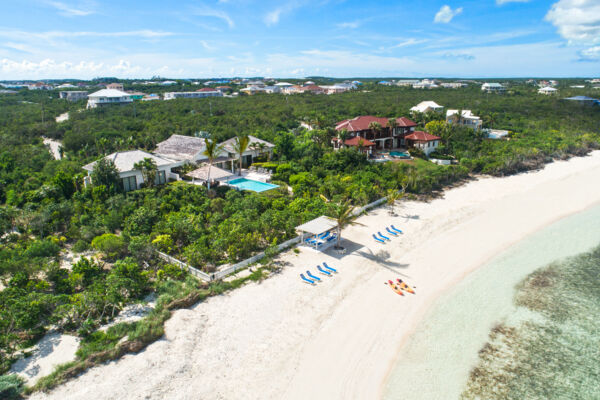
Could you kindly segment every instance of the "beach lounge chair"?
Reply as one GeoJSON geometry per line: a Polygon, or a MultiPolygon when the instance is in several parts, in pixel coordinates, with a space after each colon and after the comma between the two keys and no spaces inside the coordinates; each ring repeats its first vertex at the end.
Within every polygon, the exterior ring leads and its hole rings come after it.
{"type": "Polygon", "coordinates": [[[302,280],[312,285],[313,284],[315,284],[315,281],[307,278],[301,273],[300,276],[302,280]]]}
{"type": "Polygon", "coordinates": [[[333,268],[328,266],[326,262],[323,262],[323,264],[324,268],[328,270],[336,273],[338,272],[337,270],[333,268]]]}
{"type": "Polygon", "coordinates": [[[326,275],[331,276],[331,273],[330,272],[325,270],[319,265],[318,267],[317,265],[317,269],[322,273],[326,275]]]}
{"type": "Polygon", "coordinates": [[[311,272],[307,270],[306,272],[309,277],[310,278],[312,279],[320,282],[322,280],[318,277],[313,275],[311,272]]]}
{"type": "Polygon", "coordinates": [[[396,228],[392,225],[391,224],[391,228],[398,233],[403,233],[402,230],[396,228]]]}
{"type": "Polygon", "coordinates": [[[392,240],[389,237],[385,236],[380,232],[377,232],[377,233],[381,238],[390,241],[388,240],[392,240]]]}
{"type": "Polygon", "coordinates": [[[398,233],[397,233],[393,231],[388,227],[386,227],[386,231],[394,236],[398,236],[398,233]]]}
{"type": "Polygon", "coordinates": [[[328,237],[330,233],[331,232],[327,232],[320,234],[318,237],[318,238],[323,240],[324,239],[328,237]]]}
{"type": "Polygon", "coordinates": [[[328,242],[329,242],[336,239],[337,236],[335,235],[333,235],[331,236],[326,239],[327,241],[328,242]]]}
{"type": "Polygon", "coordinates": [[[385,241],[379,238],[374,234],[372,235],[374,239],[378,242],[385,244],[385,241]]]}

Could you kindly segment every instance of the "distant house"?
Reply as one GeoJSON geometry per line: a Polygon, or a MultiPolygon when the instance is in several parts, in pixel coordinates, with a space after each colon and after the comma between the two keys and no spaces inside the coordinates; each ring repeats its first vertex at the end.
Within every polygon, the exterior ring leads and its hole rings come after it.
{"type": "Polygon", "coordinates": [[[394,83],[398,86],[412,86],[417,84],[421,81],[412,79],[410,80],[398,80],[394,83]]]}
{"type": "Polygon", "coordinates": [[[498,83],[484,83],[481,88],[481,90],[486,92],[489,93],[504,93],[505,91],[506,90],[504,86],[498,83]]]}
{"type": "Polygon", "coordinates": [[[538,91],[539,94],[549,95],[553,95],[557,93],[558,91],[558,90],[552,87],[548,86],[541,88],[538,91]]]}
{"type": "Polygon", "coordinates": [[[455,124],[468,127],[479,131],[482,127],[482,123],[481,118],[472,114],[471,110],[462,110],[459,116],[459,110],[447,110],[446,117],[446,122],[451,124],[455,124]]]}
{"type": "Polygon", "coordinates": [[[325,89],[319,86],[312,84],[314,85],[306,85],[302,87],[303,92],[306,93],[320,94],[324,94],[326,93],[325,89]]]}
{"type": "Polygon", "coordinates": [[[508,130],[488,129],[483,130],[483,131],[488,139],[507,139],[510,133],[508,130]]]}
{"type": "Polygon", "coordinates": [[[564,100],[577,102],[583,105],[600,105],[600,100],[598,99],[593,98],[585,96],[573,96],[575,97],[566,98],[562,99],[564,100]]]}
{"type": "MultiPolygon", "coordinates": [[[[175,166],[175,161],[154,155],[141,150],[134,150],[132,151],[117,152],[109,155],[104,158],[112,161],[118,170],[123,190],[126,192],[139,189],[144,181],[143,175],[140,170],[135,169],[134,165],[139,162],[147,158],[153,160],[157,166],[157,172],[155,180],[156,184],[165,184],[169,179],[178,180],[179,176],[171,172],[171,168],[175,166]]],[[[97,161],[95,161],[82,167],[89,173],[85,184],[92,183],[91,176],[97,161]]]]}
{"type": "Polygon", "coordinates": [[[141,101],[147,101],[160,100],[160,96],[157,94],[149,94],[142,97],[141,101]]]}
{"type": "Polygon", "coordinates": [[[414,88],[419,89],[430,89],[437,88],[439,87],[434,80],[425,79],[411,86],[414,88]]]}
{"type": "Polygon", "coordinates": [[[113,83],[106,85],[106,89],[110,89],[122,91],[124,90],[123,85],[120,83],[113,83]]]}
{"type": "Polygon", "coordinates": [[[456,89],[468,86],[466,83],[456,82],[447,82],[443,83],[440,83],[440,87],[441,86],[445,88],[449,88],[456,89]]]}
{"type": "Polygon", "coordinates": [[[438,104],[433,101],[422,101],[417,105],[411,108],[410,111],[413,112],[425,113],[430,112],[442,112],[444,108],[444,107],[438,104]]]}
{"type": "Polygon", "coordinates": [[[357,88],[357,84],[344,82],[345,83],[340,83],[332,85],[320,86],[325,92],[327,94],[333,94],[345,92],[351,90],[353,90],[357,88]]]}
{"type": "Polygon", "coordinates": [[[69,101],[73,102],[81,100],[84,100],[88,98],[88,92],[86,91],[62,91],[60,92],[59,93],[59,98],[68,100],[69,101]]]}
{"type": "Polygon", "coordinates": [[[229,86],[216,86],[218,87],[214,88],[222,93],[228,92],[232,91],[232,88],[229,86]]]}
{"type": "Polygon", "coordinates": [[[416,131],[405,137],[408,145],[417,148],[421,150],[428,156],[429,154],[437,149],[440,143],[441,139],[440,137],[421,131],[416,131]]]}
{"type": "Polygon", "coordinates": [[[385,81],[386,80],[382,81],[379,81],[378,84],[381,85],[388,86],[392,86],[393,84],[393,82],[389,81],[385,81]]]}
{"type": "Polygon", "coordinates": [[[55,87],[57,88],[55,89],[68,89],[74,88],[78,87],[69,83],[65,83],[55,87]]]}
{"type": "Polygon", "coordinates": [[[222,97],[223,93],[215,89],[209,88],[203,88],[193,92],[168,92],[164,93],[164,99],[169,100],[181,98],[195,98],[218,97],[222,97]]]}
{"type": "Polygon", "coordinates": [[[35,82],[37,83],[29,84],[27,86],[29,90],[51,90],[53,89],[52,85],[47,84],[43,82],[35,82]]]}
{"type": "MultiPolygon", "coordinates": [[[[392,148],[396,148],[405,144],[404,137],[414,131],[416,123],[407,118],[403,117],[395,119],[395,125],[393,128],[389,126],[389,118],[370,116],[359,116],[354,118],[341,121],[336,124],[335,129],[339,132],[343,130],[347,130],[349,138],[358,137],[375,143],[377,149],[392,148]],[[377,123],[382,128],[378,131],[372,129],[372,123],[377,123]]],[[[333,141],[334,147],[339,148],[341,144],[339,141],[333,141]]]]}
{"type": "Polygon", "coordinates": [[[119,90],[111,89],[103,89],[88,95],[88,99],[87,108],[94,108],[102,106],[118,104],[127,104],[133,102],[133,101],[128,93],[119,90]]]}
{"type": "Polygon", "coordinates": [[[174,81],[167,80],[165,81],[160,82],[160,85],[167,86],[176,85],[177,83],[178,82],[174,81]]]}
{"type": "Polygon", "coordinates": [[[142,92],[136,91],[129,91],[125,92],[128,93],[132,99],[133,100],[142,100],[146,94],[142,92]]]}
{"type": "Polygon", "coordinates": [[[294,85],[288,82],[279,82],[274,85],[275,86],[282,88],[280,89],[288,88],[294,86],[294,85]]]}

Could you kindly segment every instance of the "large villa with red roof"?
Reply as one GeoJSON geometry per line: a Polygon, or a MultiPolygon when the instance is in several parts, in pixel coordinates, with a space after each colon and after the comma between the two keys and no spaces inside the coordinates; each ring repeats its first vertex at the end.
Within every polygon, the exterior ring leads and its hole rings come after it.
{"type": "MultiPolygon", "coordinates": [[[[440,142],[441,138],[428,133],[419,131],[415,132],[416,123],[405,117],[397,118],[390,118],[370,116],[359,116],[352,119],[344,120],[336,124],[335,130],[339,132],[347,131],[347,138],[343,144],[352,147],[360,147],[362,151],[370,155],[377,150],[390,150],[410,146],[418,148],[424,151],[427,155],[436,149],[440,142]]],[[[333,141],[334,148],[338,148],[342,147],[341,138],[334,138],[333,141]]]]}

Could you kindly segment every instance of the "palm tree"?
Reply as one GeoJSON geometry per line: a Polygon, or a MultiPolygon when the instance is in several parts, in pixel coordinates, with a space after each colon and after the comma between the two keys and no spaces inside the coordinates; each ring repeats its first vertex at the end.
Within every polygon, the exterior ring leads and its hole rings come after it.
{"type": "Polygon", "coordinates": [[[238,175],[241,176],[242,164],[242,158],[245,151],[247,150],[250,143],[250,140],[248,135],[245,135],[241,136],[237,136],[233,145],[233,150],[237,153],[239,160],[239,166],[238,175]]]}
{"type": "Polygon", "coordinates": [[[345,147],[345,141],[348,139],[349,133],[347,129],[343,129],[339,132],[338,137],[341,143],[341,147],[345,147]]]}
{"type": "Polygon", "coordinates": [[[381,132],[382,128],[381,124],[380,124],[377,122],[374,121],[369,123],[368,128],[374,132],[374,139],[378,133],[381,132]]]}
{"type": "Polygon", "coordinates": [[[335,248],[340,250],[341,232],[346,226],[355,224],[353,212],[355,207],[350,204],[350,200],[346,200],[342,202],[332,205],[330,213],[332,217],[336,220],[337,224],[337,228],[336,244],[335,248]]]}
{"type": "MultiPolygon", "coordinates": [[[[398,125],[396,118],[389,118],[388,121],[388,126],[390,130],[390,134],[392,138],[393,138],[394,135],[394,131],[398,125]]],[[[394,139],[393,139],[392,140],[392,145],[393,147],[393,143],[394,139]]]]}
{"type": "Polygon", "coordinates": [[[392,189],[388,190],[387,199],[387,203],[390,208],[390,215],[394,215],[395,214],[394,209],[396,202],[400,200],[404,195],[405,188],[403,187],[402,186],[402,190],[399,191],[395,189],[392,189]]]}
{"type": "Polygon", "coordinates": [[[206,148],[203,154],[208,158],[209,162],[209,167],[207,177],[207,187],[210,191],[210,174],[212,166],[213,161],[217,158],[222,151],[224,146],[218,144],[216,140],[210,140],[206,138],[204,139],[206,148]]]}

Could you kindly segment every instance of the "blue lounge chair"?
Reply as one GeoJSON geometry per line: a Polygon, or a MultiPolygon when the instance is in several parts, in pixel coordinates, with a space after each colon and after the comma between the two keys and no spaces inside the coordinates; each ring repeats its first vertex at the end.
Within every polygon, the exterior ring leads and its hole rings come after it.
{"type": "Polygon", "coordinates": [[[402,230],[396,228],[392,225],[391,224],[391,228],[398,233],[403,233],[402,230]]]}
{"type": "Polygon", "coordinates": [[[301,273],[300,276],[302,280],[312,285],[313,284],[316,282],[312,280],[305,277],[304,274],[301,273]]]}
{"type": "Polygon", "coordinates": [[[337,236],[335,235],[333,235],[327,238],[327,242],[329,242],[336,239],[337,236]]]}
{"type": "Polygon", "coordinates": [[[331,276],[331,273],[330,272],[325,270],[319,265],[318,267],[317,265],[317,269],[322,273],[326,275],[331,276]]]}
{"type": "Polygon", "coordinates": [[[393,231],[388,227],[386,227],[386,231],[391,234],[395,236],[399,236],[397,235],[399,234],[393,231]]]}
{"type": "Polygon", "coordinates": [[[389,241],[391,239],[388,237],[384,236],[381,232],[377,232],[378,234],[381,238],[389,241]]]}
{"type": "Polygon", "coordinates": [[[323,262],[323,264],[324,268],[328,270],[336,273],[338,272],[337,270],[333,268],[328,266],[326,262],[323,262]]]}
{"type": "Polygon", "coordinates": [[[331,232],[326,232],[324,233],[319,235],[318,238],[323,240],[324,239],[328,237],[330,233],[331,232]]]}
{"type": "Polygon", "coordinates": [[[372,235],[374,239],[378,242],[385,244],[385,241],[379,238],[374,234],[372,235]]]}
{"type": "Polygon", "coordinates": [[[315,276],[309,271],[307,270],[306,272],[308,276],[312,279],[320,282],[322,280],[319,277],[315,276]]]}

